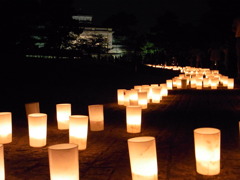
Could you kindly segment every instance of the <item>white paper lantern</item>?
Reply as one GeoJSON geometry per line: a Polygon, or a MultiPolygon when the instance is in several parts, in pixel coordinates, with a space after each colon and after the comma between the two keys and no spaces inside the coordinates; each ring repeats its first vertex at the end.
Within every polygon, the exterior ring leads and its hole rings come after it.
{"type": "Polygon", "coordinates": [[[79,174],[79,160],[78,149],[77,144],[59,144],[55,145],[49,146],[48,150],[49,164],[50,172],[50,176],[51,180],[78,180],[80,179],[79,174]]]}
{"type": "Polygon", "coordinates": [[[31,147],[42,147],[46,145],[47,129],[47,114],[43,113],[33,113],[28,115],[28,120],[29,138],[29,143],[31,147]]]}
{"type": "Polygon", "coordinates": [[[142,110],[141,106],[127,106],[126,109],[126,115],[127,131],[129,133],[140,133],[141,131],[141,124],[142,114],[142,110]]]}
{"type": "Polygon", "coordinates": [[[67,103],[63,103],[61,104],[56,104],[57,119],[58,127],[59,130],[68,130],[69,128],[69,117],[71,114],[71,104],[67,103]]]}
{"type": "Polygon", "coordinates": [[[93,131],[100,131],[104,130],[104,112],[103,108],[104,109],[102,104],[98,104],[94,105],[89,105],[88,108],[90,124],[90,130],[93,131]]]}
{"type": "Polygon", "coordinates": [[[118,101],[118,105],[124,105],[124,96],[126,89],[118,89],[117,92],[118,101]]]}
{"type": "Polygon", "coordinates": [[[132,180],[158,180],[158,169],[157,160],[156,145],[155,138],[150,136],[144,136],[140,137],[137,137],[128,139],[128,146],[130,161],[131,170],[132,176],[132,180]]]}
{"type": "Polygon", "coordinates": [[[11,143],[12,141],[12,113],[10,112],[0,112],[0,144],[2,144],[11,143]]]}

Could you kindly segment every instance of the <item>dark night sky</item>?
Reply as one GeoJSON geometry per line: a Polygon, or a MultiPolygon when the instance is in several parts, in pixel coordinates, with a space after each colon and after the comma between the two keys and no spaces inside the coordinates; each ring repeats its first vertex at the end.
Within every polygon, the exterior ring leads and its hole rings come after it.
{"type": "Polygon", "coordinates": [[[182,0],[184,1],[178,0],[120,0],[116,1],[112,0],[103,0],[99,1],[93,0],[82,1],[78,0],[74,0],[76,9],[78,7],[82,9],[82,11],[88,14],[93,15],[93,19],[96,25],[100,25],[102,21],[103,21],[108,17],[119,12],[124,11],[133,14],[137,17],[138,23],[138,27],[146,30],[153,25],[158,15],[168,10],[174,12],[178,17],[181,22],[191,22],[195,23],[199,17],[209,9],[205,0],[182,0]]]}

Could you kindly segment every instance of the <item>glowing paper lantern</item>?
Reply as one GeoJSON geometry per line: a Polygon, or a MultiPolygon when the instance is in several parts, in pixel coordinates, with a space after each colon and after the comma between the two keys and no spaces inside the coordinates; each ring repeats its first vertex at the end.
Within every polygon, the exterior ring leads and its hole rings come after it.
{"type": "Polygon", "coordinates": [[[93,131],[100,131],[104,130],[104,116],[103,105],[101,104],[97,104],[99,105],[89,105],[88,108],[89,114],[90,126],[90,130],[93,131]]]}
{"type": "Polygon", "coordinates": [[[161,87],[155,87],[153,88],[152,89],[152,103],[159,103],[162,98],[161,93],[161,87]]]}
{"type": "Polygon", "coordinates": [[[196,169],[199,174],[206,175],[216,175],[220,173],[220,130],[215,128],[209,128],[205,127],[207,128],[199,128],[194,130],[194,139],[195,151],[196,165],[196,169]]]}
{"type": "Polygon", "coordinates": [[[172,90],[173,88],[172,80],[166,80],[167,88],[168,90],[172,90]]]}
{"type": "Polygon", "coordinates": [[[60,130],[65,130],[69,129],[69,117],[71,114],[71,104],[67,103],[62,103],[64,104],[57,104],[56,107],[57,116],[58,128],[60,130]]]}
{"type": "Polygon", "coordinates": [[[48,147],[49,166],[50,172],[50,176],[51,180],[78,180],[80,179],[79,174],[79,164],[78,149],[77,144],[56,144],[58,145],[53,145],[48,147]]]}
{"type": "Polygon", "coordinates": [[[0,144],[2,144],[11,143],[12,141],[12,113],[10,112],[0,112],[0,144]]]}
{"type": "Polygon", "coordinates": [[[142,114],[142,110],[141,106],[127,106],[126,109],[126,116],[127,128],[127,132],[130,133],[140,133],[141,131],[141,122],[142,114]]]}
{"type": "Polygon", "coordinates": [[[219,79],[217,78],[211,78],[211,89],[217,89],[219,83],[219,79]]]}
{"type": "Polygon", "coordinates": [[[3,144],[0,144],[0,178],[1,180],[5,180],[5,172],[4,157],[4,148],[3,144]]]}
{"type": "Polygon", "coordinates": [[[186,89],[187,87],[187,78],[183,78],[182,80],[181,78],[181,87],[182,89],[186,89]]]}
{"type": "Polygon", "coordinates": [[[124,94],[126,89],[118,89],[117,92],[118,101],[118,105],[124,105],[124,94]]]}
{"type": "Polygon", "coordinates": [[[69,143],[73,143],[78,145],[78,149],[81,150],[85,150],[87,146],[87,142],[88,128],[88,116],[82,115],[72,115],[70,116],[69,129],[69,143]]]}
{"type": "Polygon", "coordinates": [[[130,90],[126,90],[125,92],[124,99],[124,105],[127,106],[130,104],[130,99],[129,101],[130,97],[130,90]]]}
{"type": "Polygon", "coordinates": [[[142,108],[143,109],[147,109],[148,104],[147,91],[142,91],[144,92],[138,92],[138,106],[139,104],[142,108]]]}
{"type": "Polygon", "coordinates": [[[150,136],[144,136],[140,137],[137,137],[128,139],[128,146],[130,161],[132,177],[132,180],[157,180],[158,178],[158,167],[157,162],[156,145],[155,138],[150,136]]]}
{"type": "Polygon", "coordinates": [[[203,81],[203,86],[204,88],[208,88],[210,86],[210,82],[209,78],[204,78],[203,81]]]}
{"type": "Polygon", "coordinates": [[[227,88],[230,89],[234,89],[234,79],[232,78],[228,78],[228,84],[227,88]]]}
{"type": "Polygon", "coordinates": [[[167,84],[163,83],[164,84],[160,84],[161,90],[161,96],[167,96],[168,95],[168,91],[167,84]]]}
{"type": "Polygon", "coordinates": [[[25,105],[26,115],[28,117],[29,114],[36,113],[40,113],[40,109],[39,102],[34,102],[30,103],[26,103],[25,105]]]}
{"type": "Polygon", "coordinates": [[[138,105],[138,91],[139,90],[133,89],[130,90],[129,101],[129,105],[138,105]]]}
{"type": "Polygon", "coordinates": [[[202,79],[197,78],[196,81],[196,88],[198,89],[202,89],[202,79]]]}
{"type": "Polygon", "coordinates": [[[31,147],[42,147],[46,145],[47,127],[47,114],[43,113],[33,113],[28,115],[28,120],[29,138],[29,143],[31,147]]]}

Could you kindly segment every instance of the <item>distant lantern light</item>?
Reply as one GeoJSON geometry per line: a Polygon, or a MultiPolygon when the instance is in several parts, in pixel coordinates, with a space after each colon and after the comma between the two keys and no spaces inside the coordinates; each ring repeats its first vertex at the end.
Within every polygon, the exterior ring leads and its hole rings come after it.
{"type": "Polygon", "coordinates": [[[129,101],[129,105],[138,105],[138,91],[139,90],[133,89],[130,90],[129,101]]]}
{"type": "Polygon", "coordinates": [[[211,89],[217,89],[219,84],[219,79],[217,78],[211,78],[211,89]]]}
{"type": "Polygon", "coordinates": [[[81,150],[85,150],[87,146],[88,127],[88,116],[84,115],[72,115],[70,116],[69,129],[69,143],[73,143],[78,145],[78,149],[81,150]]]}
{"type": "Polygon", "coordinates": [[[4,148],[3,144],[0,144],[0,178],[1,180],[5,180],[5,171],[4,156],[4,148]]]}
{"type": "Polygon", "coordinates": [[[147,92],[148,91],[141,91],[143,92],[138,92],[138,106],[139,104],[142,108],[143,109],[147,109],[148,105],[147,92]]]}
{"type": "Polygon", "coordinates": [[[28,115],[28,120],[29,138],[29,143],[31,147],[42,147],[46,145],[47,129],[47,114],[43,113],[33,113],[28,115]]]}
{"type": "Polygon", "coordinates": [[[129,133],[140,133],[141,131],[142,112],[142,107],[140,106],[127,106],[126,109],[126,115],[127,131],[129,133]]]}
{"type": "Polygon", "coordinates": [[[220,130],[215,128],[211,128],[205,127],[207,128],[199,128],[194,130],[194,141],[195,151],[196,165],[196,169],[199,174],[206,175],[216,175],[220,173],[220,130]]]}
{"type": "Polygon", "coordinates": [[[12,141],[12,113],[10,112],[0,112],[0,144],[4,144],[11,143],[12,141]]]}
{"type": "Polygon", "coordinates": [[[161,94],[163,97],[168,96],[168,91],[167,84],[166,83],[162,83],[161,85],[160,83],[161,90],[161,94]]]}
{"type": "Polygon", "coordinates": [[[156,145],[155,138],[150,136],[143,136],[141,137],[137,137],[128,139],[128,146],[130,161],[131,170],[132,176],[132,180],[157,180],[158,178],[158,169],[157,160],[156,145]]]}
{"type": "Polygon", "coordinates": [[[196,81],[196,89],[202,89],[202,86],[203,82],[202,81],[204,80],[197,78],[196,81]]]}
{"type": "Polygon", "coordinates": [[[187,85],[188,81],[187,78],[183,78],[182,80],[181,78],[181,88],[183,89],[187,89],[187,85]]]}
{"type": "Polygon", "coordinates": [[[230,89],[234,89],[234,79],[232,78],[228,78],[228,84],[227,88],[230,89]]]}
{"type": "Polygon", "coordinates": [[[118,105],[124,105],[124,94],[126,90],[127,89],[118,89],[117,92],[118,101],[118,105]]]}
{"type": "Polygon", "coordinates": [[[58,145],[53,145],[48,147],[49,166],[50,172],[50,179],[53,180],[78,180],[80,179],[79,174],[79,156],[77,144],[56,144],[58,145]]]}
{"type": "Polygon", "coordinates": [[[152,88],[152,103],[160,103],[160,102],[162,98],[161,93],[161,87],[156,87],[152,88]]]}
{"type": "Polygon", "coordinates": [[[206,88],[210,87],[210,82],[209,78],[204,78],[203,81],[203,87],[206,88]]]}
{"type": "Polygon", "coordinates": [[[125,92],[124,99],[124,105],[127,106],[130,104],[130,90],[126,90],[125,92]]]}
{"type": "Polygon", "coordinates": [[[90,124],[90,130],[93,131],[100,131],[104,130],[104,108],[102,104],[98,104],[94,105],[89,105],[88,108],[90,124]]]}
{"type": "Polygon", "coordinates": [[[65,130],[69,129],[69,117],[71,114],[71,104],[67,103],[63,103],[61,104],[57,104],[56,107],[57,117],[58,129],[61,130],[65,130]]]}
{"type": "Polygon", "coordinates": [[[168,90],[172,90],[173,88],[172,80],[166,80],[167,88],[168,90]]]}
{"type": "Polygon", "coordinates": [[[30,102],[32,103],[27,103],[25,104],[26,116],[28,117],[29,114],[36,113],[40,113],[40,107],[39,102],[30,102]]]}

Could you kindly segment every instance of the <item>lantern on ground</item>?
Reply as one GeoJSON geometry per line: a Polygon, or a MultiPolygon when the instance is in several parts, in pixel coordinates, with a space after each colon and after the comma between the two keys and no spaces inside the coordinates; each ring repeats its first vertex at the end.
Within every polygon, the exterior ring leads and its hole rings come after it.
{"type": "Polygon", "coordinates": [[[142,108],[143,109],[147,109],[148,101],[147,95],[147,91],[140,91],[142,92],[138,92],[138,106],[139,104],[142,108]]]}
{"type": "Polygon", "coordinates": [[[124,105],[124,94],[126,89],[118,89],[117,92],[118,101],[118,105],[124,105]]]}
{"type": "Polygon", "coordinates": [[[77,144],[56,144],[58,145],[53,145],[48,147],[49,166],[50,172],[50,179],[53,180],[60,180],[58,179],[65,180],[79,180],[79,164],[78,149],[77,144]]]}
{"type": "Polygon", "coordinates": [[[5,180],[5,172],[4,157],[4,148],[3,144],[0,144],[0,178],[1,180],[5,180]]]}
{"type": "Polygon", "coordinates": [[[196,89],[202,89],[202,81],[204,80],[197,78],[196,81],[196,89]]]}
{"type": "Polygon", "coordinates": [[[199,128],[194,130],[194,141],[195,151],[196,165],[196,169],[199,174],[206,175],[216,175],[220,173],[220,130],[215,128],[211,128],[205,127],[207,128],[199,128]]]}
{"type": "Polygon", "coordinates": [[[104,130],[104,115],[103,106],[102,104],[98,104],[96,105],[89,105],[88,108],[90,124],[90,130],[93,131],[100,131],[104,130]]]}
{"type": "Polygon", "coordinates": [[[209,80],[210,82],[209,78],[204,78],[203,81],[203,87],[205,88],[207,88],[211,85],[210,84],[209,80]]]}
{"type": "Polygon", "coordinates": [[[187,85],[188,81],[187,78],[183,78],[182,80],[181,78],[181,88],[183,89],[187,89],[187,85]]]}
{"type": "Polygon", "coordinates": [[[191,80],[190,84],[191,88],[196,88],[196,77],[192,77],[191,80]]]}
{"type": "Polygon", "coordinates": [[[217,89],[219,83],[219,79],[217,78],[211,78],[211,89],[217,89]]]}
{"type": "Polygon", "coordinates": [[[152,89],[152,103],[159,103],[162,98],[161,93],[161,87],[155,87],[153,88],[152,89]]]}
{"type": "Polygon", "coordinates": [[[69,129],[69,143],[73,143],[78,145],[78,149],[81,150],[85,150],[87,146],[87,142],[88,128],[88,116],[82,115],[72,115],[70,116],[69,129]]]}
{"type": "Polygon", "coordinates": [[[12,113],[10,112],[0,112],[0,144],[4,144],[11,143],[12,141],[12,113]]]}
{"type": "Polygon", "coordinates": [[[168,90],[172,90],[173,88],[172,80],[166,80],[167,88],[168,90]]]}
{"type": "Polygon", "coordinates": [[[167,84],[163,83],[164,84],[160,84],[161,90],[161,96],[165,96],[164,97],[168,95],[168,91],[167,84]]]}
{"type": "Polygon", "coordinates": [[[61,104],[57,104],[56,107],[57,117],[58,129],[61,130],[65,130],[69,129],[69,117],[71,114],[71,104],[67,103],[63,103],[61,104]]]}
{"type": "Polygon", "coordinates": [[[126,90],[125,92],[124,99],[124,105],[127,106],[130,104],[130,99],[129,101],[130,95],[130,90],[126,90]]]}
{"type": "Polygon", "coordinates": [[[25,105],[26,115],[28,117],[29,114],[36,113],[40,113],[40,107],[39,102],[34,102],[30,103],[26,103],[25,105]]]}
{"type": "Polygon", "coordinates": [[[143,136],[141,137],[137,137],[128,139],[128,148],[129,152],[130,162],[132,177],[133,180],[157,180],[158,178],[158,167],[157,162],[156,145],[155,138],[150,136],[143,136]]]}
{"type": "Polygon", "coordinates": [[[130,90],[129,101],[129,105],[138,105],[138,91],[139,90],[133,89],[130,90]]]}
{"type": "Polygon", "coordinates": [[[33,113],[28,115],[28,120],[29,138],[29,143],[31,147],[42,147],[46,145],[47,127],[47,114],[43,113],[33,113]]]}
{"type": "Polygon", "coordinates": [[[234,89],[234,79],[232,78],[228,78],[228,84],[227,88],[230,89],[234,89]]]}
{"type": "Polygon", "coordinates": [[[126,109],[126,115],[127,131],[129,133],[140,133],[141,131],[141,127],[142,111],[142,107],[140,106],[127,106],[126,109]]]}

